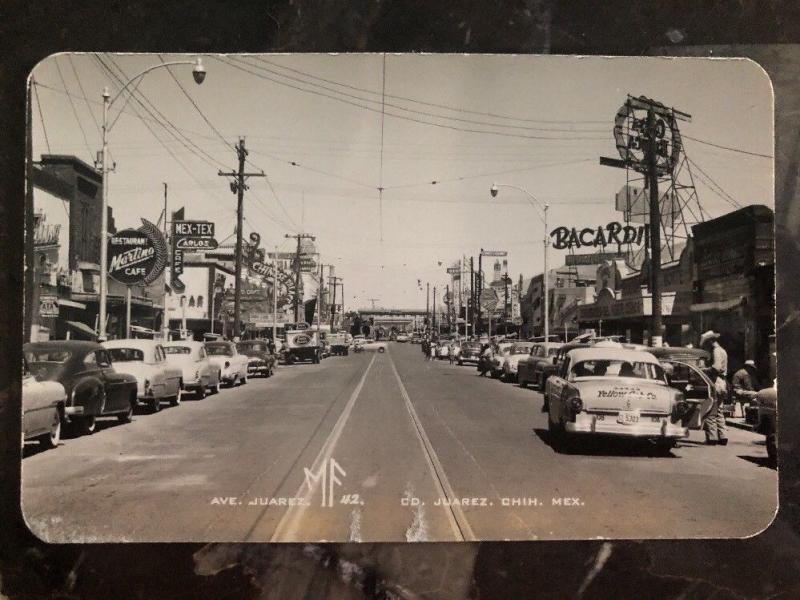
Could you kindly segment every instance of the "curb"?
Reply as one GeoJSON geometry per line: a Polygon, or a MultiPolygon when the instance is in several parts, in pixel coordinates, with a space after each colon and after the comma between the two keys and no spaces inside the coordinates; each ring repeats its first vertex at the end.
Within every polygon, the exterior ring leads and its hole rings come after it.
{"type": "Polygon", "coordinates": [[[755,432],[755,425],[747,423],[742,419],[726,419],[726,424],[731,427],[733,427],[744,430],[755,432]]]}

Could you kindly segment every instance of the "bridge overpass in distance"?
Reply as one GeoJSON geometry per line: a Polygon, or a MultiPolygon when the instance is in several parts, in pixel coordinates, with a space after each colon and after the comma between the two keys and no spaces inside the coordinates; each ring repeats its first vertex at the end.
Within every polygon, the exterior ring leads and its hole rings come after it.
{"type": "Polygon", "coordinates": [[[373,308],[361,308],[356,310],[363,320],[374,319],[375,326],[381,326],[389,330],[393,326],[402,329],[421,328],[427,313],[425,309],[414,309],[396,308],[377,307],[373,308]]]}

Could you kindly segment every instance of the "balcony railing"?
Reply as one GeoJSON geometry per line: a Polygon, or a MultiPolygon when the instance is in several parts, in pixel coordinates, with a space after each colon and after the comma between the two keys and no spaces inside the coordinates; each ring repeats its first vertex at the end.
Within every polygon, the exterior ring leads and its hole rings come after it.
{"type": "Polygon", "coordinates": [[[34,246],[49,246],[58,244],[61,224],[54,224],[50,225],[40,224],[34,228],[34,246]]]}

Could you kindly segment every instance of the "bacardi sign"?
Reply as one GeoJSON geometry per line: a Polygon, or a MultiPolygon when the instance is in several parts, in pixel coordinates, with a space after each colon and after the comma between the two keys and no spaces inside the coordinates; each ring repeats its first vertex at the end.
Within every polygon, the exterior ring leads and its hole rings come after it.
{"type": "Polygon", "coordinates": [[[645,241],[646,227],[642,226],[623,225],[618,222],[612,222],[604,226],[577,228],[559,227],[550,232],[553,248],[561,250],[569,248],[594,247],[599,247],[603,248],[609,245],[640,245],[645,241]]]}

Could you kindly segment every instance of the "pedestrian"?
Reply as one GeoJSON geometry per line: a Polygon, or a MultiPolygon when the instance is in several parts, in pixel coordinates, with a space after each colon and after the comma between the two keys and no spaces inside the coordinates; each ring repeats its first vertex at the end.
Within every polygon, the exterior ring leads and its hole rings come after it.
{"type": "Polygon", "coordinates": [[[746,408],[757,395],[758,382],[756,374],[756,368],[754,360],[748,359],[740,369],[735,372],[732,378],[731,385],[735,402],[740,404],[743,416],[746,408]]]}
{"type": "Polygon", "coordinates": [[[428,357],[429,349],[429,342],[427,337],[423,339],[421,346],[423,354],[426,358],[428,357]]]}
{"type": "Polygon", "coordinates": [[[489,344],[484,344],[482,348],[481,356],[479,358],[477,369],[478,369],[480,376],[485,376],[488,370],[492,355],[492,346],[489,344]]]}
{"type": "Polygon", "coordinates": [[[455,356],[455,349],[453,344],[451,343],[452,344],[448,344],[448,357],[449,363],[451,366],[454,362],[455,356]]]}
{"type": "Polygon", "coordinates": [[[710,330],[700,336],[700,346],[708,349],[712,356],[712,364],[707,373],[714,386],[714,402],[704,421],[703,425],[707,445],[727,445],[728,441],[727,437],[725,416],[723,406],[727,398],[727,387],[725,379],[727,372],[727,353],[719,342],[720,334],[710,330]]]}

